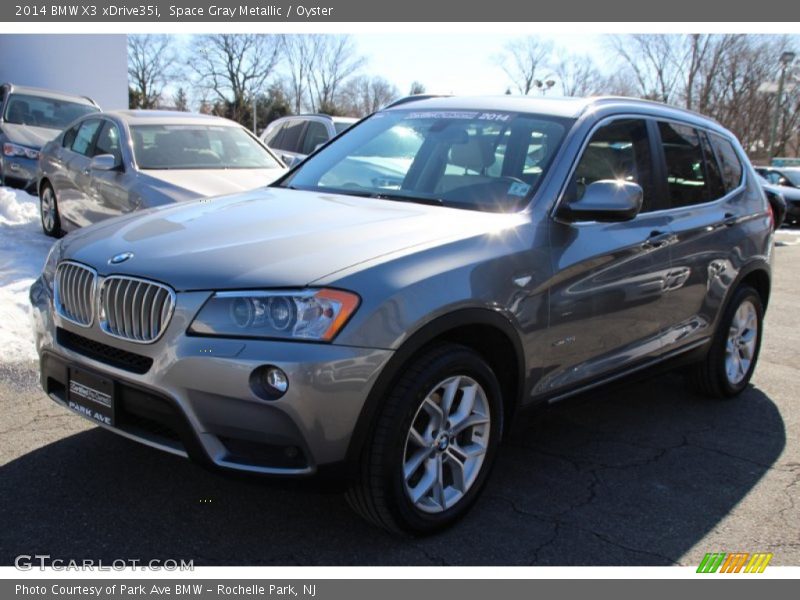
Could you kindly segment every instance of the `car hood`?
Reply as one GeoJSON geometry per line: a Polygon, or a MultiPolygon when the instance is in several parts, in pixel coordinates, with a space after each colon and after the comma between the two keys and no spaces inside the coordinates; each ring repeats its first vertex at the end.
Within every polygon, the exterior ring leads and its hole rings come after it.
{"type": "Polygon", "coordinates": [[[350,267],[411,248],[495,232],[522,222],[522,215],[488,213],[401,202],[273,188],[267,188],[233,196],[195,200],[112,219],[78,231],[64,238],[63,256],[91,265],[104,275],[115,273],[146,277],[170,284],[179,291],[303,286],[350,267]],[[111,266],[108,260],[122,252],[132,252],[134,256],[126,262],[111,266]]]}
{"type": "Polygon", "coordinates": [[[182,170],[161,169],[141,170],[149,178],[204,196],[211,196],[231,194],[266,186],[274,181],[284,173],[286,169],[279,167],[268,169],[190,169],[182,170]]]}
{"type": "Polygon", "coordinates": [[[2,123],[2,130],[9,142],[20,144],[32,148],[39,149],[45,144],[57,136],[62,130],[19,124],[2,123]]]}

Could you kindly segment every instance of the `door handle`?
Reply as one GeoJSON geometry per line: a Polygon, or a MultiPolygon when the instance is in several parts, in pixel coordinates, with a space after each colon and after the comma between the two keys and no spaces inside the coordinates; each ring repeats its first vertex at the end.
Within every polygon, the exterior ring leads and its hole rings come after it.
{"type": "Polygon", "coordinates": [[[724,218],[722,222],[724,226],[729,227],[733,226],[738,222],[738,217],[731,213],[725,213],[724,218]]]}
{"type": "Polygon", "coordinates": [[[91,170],[90,168],[86,168],[83,170],[83,174],[89,176],[91,174],[91,170]]]}
{"type": "Polygon", "coordinates": [[[647,240],[644,241],[641,245],[643,250],[649,251],[664,247],[670,242],[672,235],[670,232],[665,232],[657,230],[652,230],[647,240]]]}

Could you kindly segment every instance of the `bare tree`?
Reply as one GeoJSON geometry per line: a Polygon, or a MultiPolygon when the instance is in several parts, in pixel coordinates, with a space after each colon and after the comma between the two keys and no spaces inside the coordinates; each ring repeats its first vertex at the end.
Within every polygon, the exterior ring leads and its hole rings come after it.
{"type": "Polygon", "coordinates": [[[363,57],[359,55],[353,38],[349,35],[316,35],[311,39],[314,46],[315,63],[309,74],[310,104],[313,111],[332,113],[337,111],[335,101],[340,88],[345,80],[362,68],[366,61],[363,57]]]}
{"type": "Polygon", "coordinates": [[[275,35],[249,34],[210,34],[197,36],[193,39],[188,65],[195,75],[197,85],[211,91],[217,99],[228,107],[228,116],[241,122],[245,114],[249,113],[248,104],[265,86],[268,80],[272,76],[279,61],[282,44],[281,36],[275,35]]]}
{"type": "Polygon", "coordinates": [[[414,80],[410,86],[409,95],[416,95],[423,94],[426,92],[426,88],[421,82],[414,80]]]}
{"type": "Polygon", "coordinates": [[[173,38],[166,35],[144,34],[142,35],[129,35],[127,39],[128,53],[128,71],[131,103],[130,107],[149,109],[154,108],[158,105],[168,81],[175,75],[175,66],[177,55],[174,48],[173,38]]]}
{"type": "Polygon", "coordinates": [[[351,78],[344,84],[337,104],[347,116],[363,117],[376,111],[398,98],[400,94],[396,86],[380,76],[372,77],[362,75],[351,78]]]}
{"type": "Polygon", "coordinates": [[[587,56],[569,55],[562,51],[559,55],[559,60],[554,69],[554,74],[561,87],[562,95],[579,97],[595,95],[603,92],[602,88],[603,78],[593,60],[587,56]]]}
{"type": "Polygon", "coordinates": [[[288,72],[286,85],[290,101],[295,114],[300,113],[304,107],[310,103],[308,96],[311,71],[315,68],[320,47],[315,35],[295,34],[284,36],[283,41],[284,55],[288,72]]]}
{"type": "Polygon", "coordinates": [[[184,87],[178,87],[177,91],[173,97],[173,103],[177,111],[189,112],[189,102],[187,93],[184,87]]]}
{"type": "Polygon", "coordinates": [[[611,46],[623,62],[632,72],[637,82],[639,94],[643,97],[668,103],[672,101],[677,84],[680,80],[684,62],[683,41],[679,35],[644,34],[633,34],[621,36],[611,36],[611,46]]]}
{"type": "Polygon", "coordinates": [[[515,39],[507,44],[503,53],[494,59],[506,73],[520,94],[528,95],[535,86],[534,82],[537,78],[544,78],[549,69],[549,64],[553,50],[553,44],[546,40],[533,36],[515,39]]]}

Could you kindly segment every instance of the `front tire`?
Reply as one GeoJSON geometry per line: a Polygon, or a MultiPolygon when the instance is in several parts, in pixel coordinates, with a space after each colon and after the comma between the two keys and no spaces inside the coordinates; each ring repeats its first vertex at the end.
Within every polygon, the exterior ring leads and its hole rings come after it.
{"type": "Polygon", "coordinates": [[[46,183],[42,185],[40,193],[40,214],[42,227],[45,234],[51,237],[59,238],[63,235],[55,192],[50,184],[46,183]]]}
{"type": "Polygon", "coordinates": [[[763,304],[759,295],[751,286],[743,285],[736,290],[726,308],[712,342],[712,346],[704,360],[690,369],[688,382],[694,390],[705,396],[719,398],[730,398],[739,394],[748,384],[755,369],[760,349],[763,326],[763,304]]]}
{"type": "Polygon", "coordinates": [[[503,430],[503,406],[500,387],[496,377],[484,359],[471,349],[455,344],[442,344],[415,357],[390,389],[378,417],[374,430],[363,451],[357,479],[348,491],[348,503],[366,520],[389,531],[421,535],[433,533],[450,525],[465,515],[480,495],[489,475],[503,430]]]}

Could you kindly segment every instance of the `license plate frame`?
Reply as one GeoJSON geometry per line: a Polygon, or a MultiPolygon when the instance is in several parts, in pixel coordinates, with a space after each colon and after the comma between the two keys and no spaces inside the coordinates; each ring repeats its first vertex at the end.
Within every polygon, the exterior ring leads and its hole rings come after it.
{"type": "Polygon", "coordinates": [[[113,427],[115,423],[115,385],[112,379],[97,374],[77,367],[69,367],[68,372],[67,395],[67,405],[73,411],[101,424],[113,427]]]}

